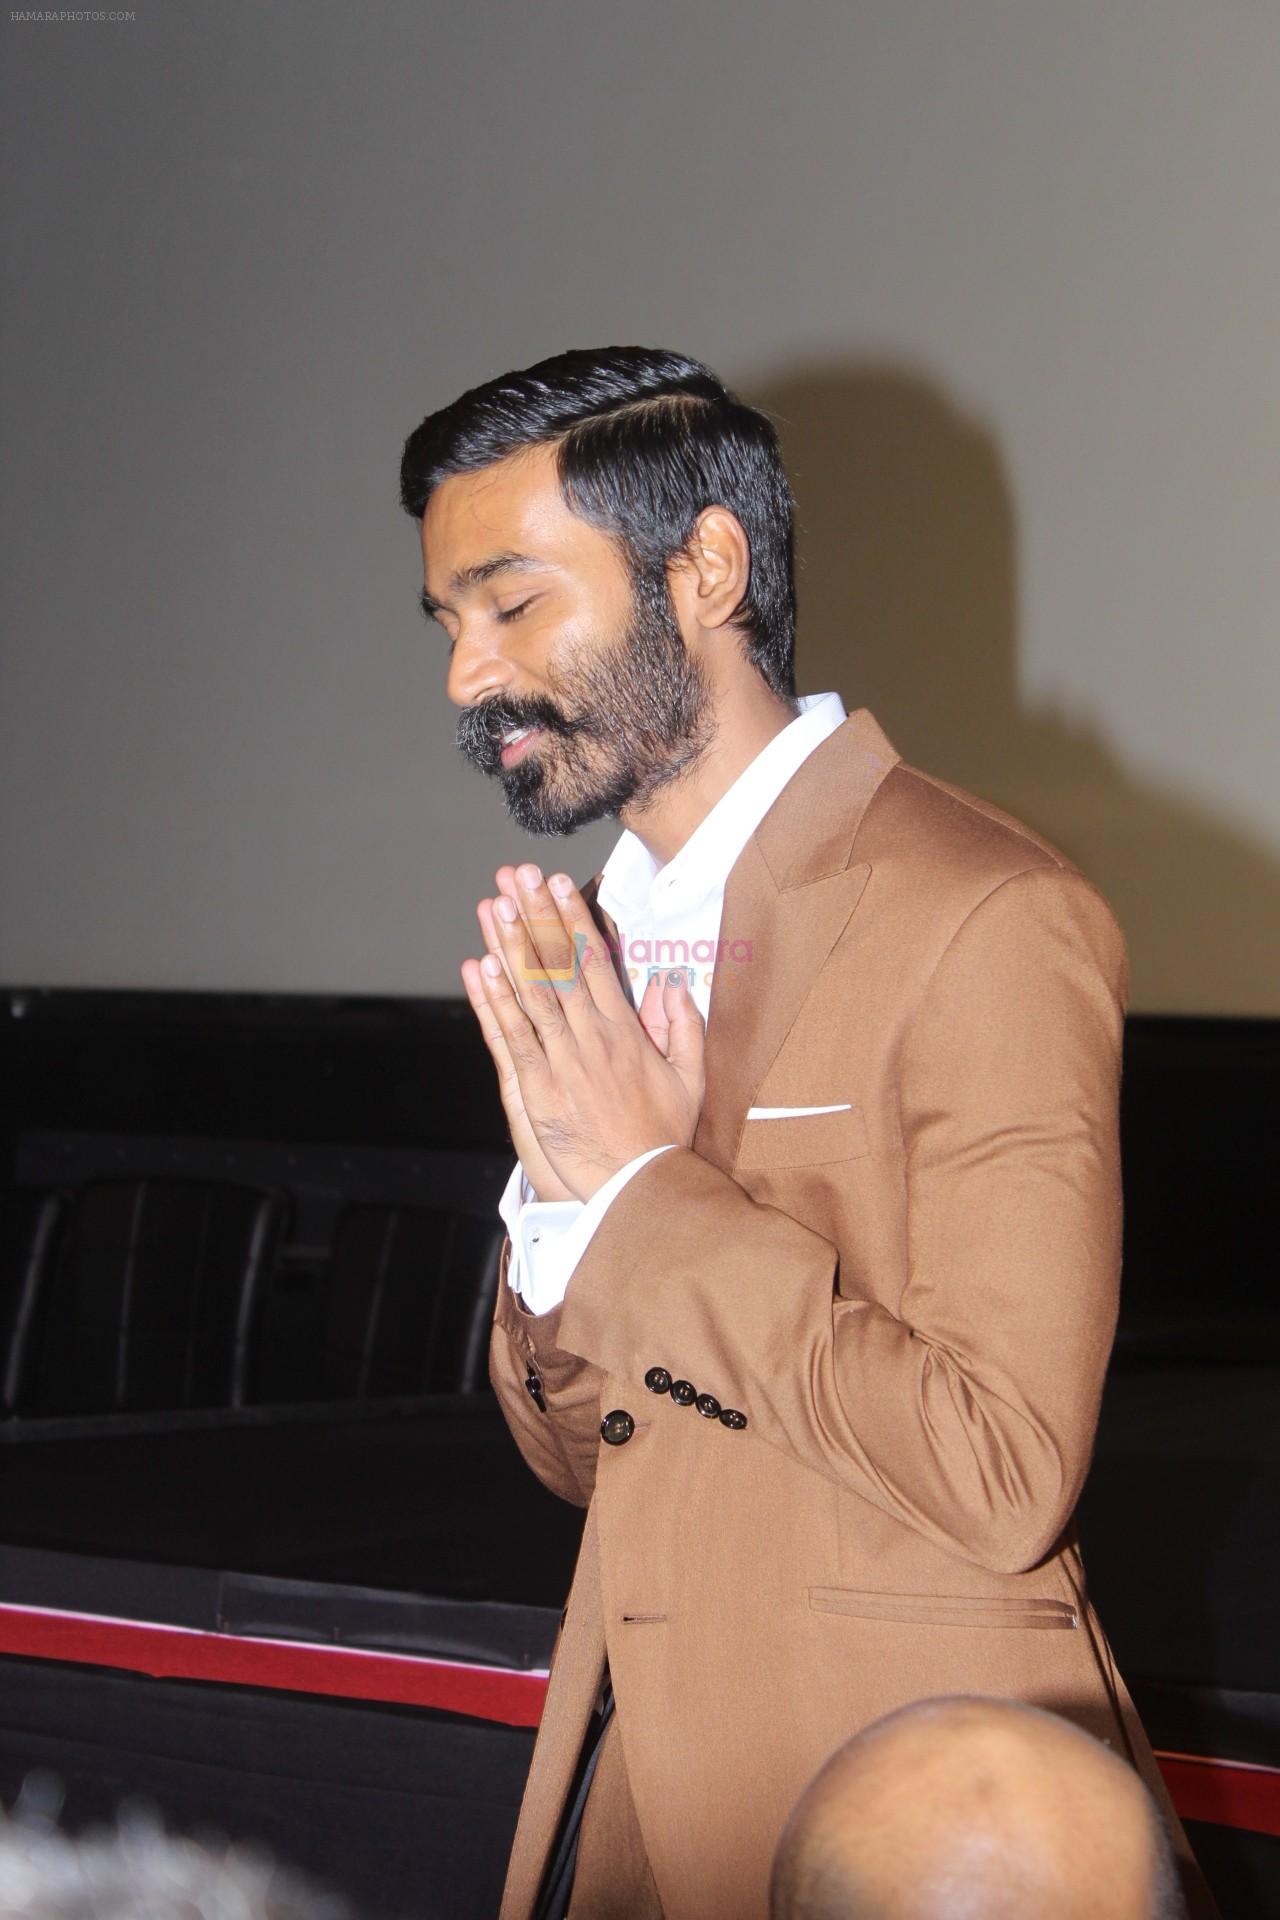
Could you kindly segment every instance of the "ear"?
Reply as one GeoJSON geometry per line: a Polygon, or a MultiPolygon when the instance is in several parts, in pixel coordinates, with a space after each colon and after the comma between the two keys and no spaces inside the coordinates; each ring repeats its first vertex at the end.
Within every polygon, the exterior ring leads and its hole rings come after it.
{"type": "Polygon", "coordinates": [[[684,551],[672,563],[670,581],[672,598],[682,629],[688,621],[706,630],[725,626],[737,610],[747,590],[750,572],[750,543],[740,522],[729,509],[717,506],[702,510],[684,551]]]}

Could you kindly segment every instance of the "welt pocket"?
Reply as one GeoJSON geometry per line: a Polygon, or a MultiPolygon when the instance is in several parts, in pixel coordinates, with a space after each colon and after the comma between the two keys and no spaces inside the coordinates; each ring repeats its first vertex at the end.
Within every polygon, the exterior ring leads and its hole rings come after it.
{"type": "Polygon", "coordinates": [[[771,1113],[769,1117],[749,1118],[743,1124],[734,1165],[744,1169],[772,1169],[837,1162],[867,1154],[871,1150],[863,1108],[852,1105],[834,1110],[799,1113],[771,1113]]]}
{"type": "Polygon", "coordinates": [[[813,1611],[910,1624],[983,1628],[1072,1629],[1079,1626],[1078,1613],[1070,1603],[1050,1597],[1026,1596],[950,1596],[895,1594],[878,1591],[815,1587],[808,1589],[809,1604],[813,1611]]]}

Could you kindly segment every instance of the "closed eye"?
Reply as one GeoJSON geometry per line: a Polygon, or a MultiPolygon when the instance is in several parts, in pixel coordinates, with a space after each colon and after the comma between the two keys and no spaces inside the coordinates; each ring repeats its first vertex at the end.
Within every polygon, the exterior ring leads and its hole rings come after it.
{"type": "Polygon", "coordinates": [[[511,608],[498,610],[497,619],[502,624],[509,624],[521,618],[532,603],[533,596],[511,608]]]}

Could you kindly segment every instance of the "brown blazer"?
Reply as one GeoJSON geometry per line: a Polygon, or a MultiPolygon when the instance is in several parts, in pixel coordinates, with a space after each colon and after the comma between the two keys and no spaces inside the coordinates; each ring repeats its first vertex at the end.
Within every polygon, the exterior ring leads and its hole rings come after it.
{"type": "Polygon", "coordinates": [[[630,1793],[667,1920],[765,1920],[771,1853],[793,1802],[821,1763],[848,1735],[901,1703],[949,1692],[1009,1696],[1059,1711],[1132,1758],[1187,1846],[1086,1590],[1072,1516],[1087,1471],[1117,1308],[1122,1230],[1117,1111],[1127,966],[1123,939],[1104,900],[1063,855],[1006,814],[904,764],[867,711],[857,711],[804,762],[760,824],[729,875],[708,1030],[706,1101],[693,1145],[651,1159],[612,1205],[555,1311],[531,1317],[500,1284],[490,1375],[526,1461],[550,1489],[590,1509],[508,1873],[501,1920],[527,1920],[607,1658],[630,1793]],[[645,1385],[655,1367],[746,1417],[740,1429],[645,1385]],[[827,1115],[747,1119],[750,1107],[845,1106],[827,1115]],[[635,1423],[624,1444],[603,1444],[601,1417],[620,1409],[635,1423]]]}

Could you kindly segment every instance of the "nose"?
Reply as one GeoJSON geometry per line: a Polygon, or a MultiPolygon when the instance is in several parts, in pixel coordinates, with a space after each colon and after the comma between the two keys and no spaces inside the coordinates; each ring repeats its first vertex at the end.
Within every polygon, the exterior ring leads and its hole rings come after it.
{"type": "Polygon", "coordinates": [[[515,675],[514,665],[503,653],[489,624],[463,620],[453,647],[447,682],[448,699],[460,707],[470,707],[509,688],[515,675]]]}

